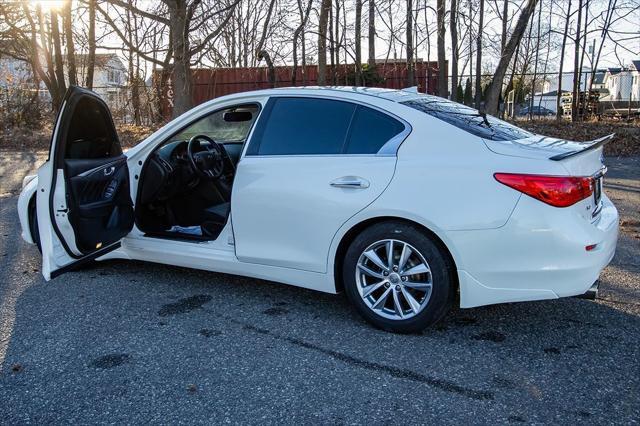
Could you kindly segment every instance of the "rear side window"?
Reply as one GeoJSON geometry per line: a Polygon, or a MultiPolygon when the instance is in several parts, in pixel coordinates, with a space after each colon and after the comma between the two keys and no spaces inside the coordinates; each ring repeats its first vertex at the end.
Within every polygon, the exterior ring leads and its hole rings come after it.
{"type": "Polygon", "coordinates": [[[400,103],[415,109],[446,122],[479,137],[490,140],[503,141],[521,139],[533,136],[533,134],[529,132],[489,115],[480,114],[479,111],[458,103],[443,98],[427,95],[421,96],[423,97],[400,103]]]}
{"type": "Polygon", "coordinates": [[[390,116],[367,107],[348,102],[314,98],[289,98],[283,97],[270,100],[258,124],[247,151],[247,155],[298,155],[375,154],[390,139],[404,130],[404,125],[390,116]]]}
{"type": "Polygon", "coordinates": [[[350,130],[350,134],[345,152],[349,154],[374,154],[378,152],[386,142],[404,130],[404,126],[402,123],[388,115],[370,108],[359,106],[357,110],[350,130]]]}

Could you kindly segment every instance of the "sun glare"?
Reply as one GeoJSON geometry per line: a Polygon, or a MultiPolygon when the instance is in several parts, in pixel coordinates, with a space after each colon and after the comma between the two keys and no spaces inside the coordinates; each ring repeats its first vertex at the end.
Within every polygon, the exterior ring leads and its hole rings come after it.
{"type": "Polygon", "coordinates": [[[65,4],[67,0],[30,0],[30,1],[34,6],[38,6],[39,5],[42,9],[46,11],[49,10],[58,10],[62,8],[65,4]]]}

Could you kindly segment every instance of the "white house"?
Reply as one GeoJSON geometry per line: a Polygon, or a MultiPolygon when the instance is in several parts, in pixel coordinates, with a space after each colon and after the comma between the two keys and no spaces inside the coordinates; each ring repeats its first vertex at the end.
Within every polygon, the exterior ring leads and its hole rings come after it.
{"type": "Polygon", "coordinates": [[[609,94],[601,99],[601,101],[640,101],[640,60],[634,60],[627,66],[623,68],[607,68],[604,79],[604,87],[608,90],[609,94]]]}
{"type": "MultiPolygon", "coordinates": [[[[127,69],[115,53],[95,54],[95,62],[93,82],[93,90],[101,96],[111,106],[121,105],[122,100],[126,98],[124,89],[127,83],[127,69]]],[[[28,63],[11,57],[1,57],[0,62],[0,89],[16,89],[31,90],[35,89],[32,70],[28,63]]],[[[78,83],[84,85],[87,69],[87,54],[75,54],[78,83]]],[[[44,98],[49,96],[44,83],[40,82],[38,89],[44,98]]],[[[65,57],[65,76],[68,85],[68,69],[65,57]]]]}
{"type": "Polygon", "coordinates": [[[633,61],[629,69],[632,74],[632,79],[631,100],[634,101],[640,101],[640,60],[633,61]]]}

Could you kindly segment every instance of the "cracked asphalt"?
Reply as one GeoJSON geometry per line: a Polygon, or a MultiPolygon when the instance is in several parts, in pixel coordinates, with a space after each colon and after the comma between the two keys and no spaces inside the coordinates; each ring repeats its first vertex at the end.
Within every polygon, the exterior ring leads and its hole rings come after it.
{"type": "Polygon", "coordinates": [[[602,273],[601,296],[597,301],[574,299],[498,305],[451,312],[441,324],[418,335],[394,335],[371,328],[354,313],[344,298],[253,279],[140,262],[110,261],[66,274],[48,283],[41,278],[39,252],[21,240],[16,205],[22,177],[33,171],[45,156],[0,150],[0,424],[55,423],[312,423],[316,424],[539,423],[637,424],[640,420],[640,158],[607,159],[609,170],[604,188],[622,213],[622,225],[618,251],[611,265],[602,273]]]}

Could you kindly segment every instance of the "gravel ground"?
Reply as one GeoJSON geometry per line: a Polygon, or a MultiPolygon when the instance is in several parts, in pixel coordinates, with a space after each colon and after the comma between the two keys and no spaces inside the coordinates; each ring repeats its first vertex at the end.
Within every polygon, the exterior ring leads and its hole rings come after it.
{"type": "Polygon", "coordinates": [[[46,284],[42,278],[38,250],[20,240],[16,204],[21,180],[44,156],[0,151],[0,408],[0,424],[43,423],[371,423],[554,423],[561,422],[634,424],[640,422],[640,158],[610,159],[605,189],[621,211],[623,222],[617,255],[602,275],[601,298],[595,302],[573,298],[529,303],[506,304],[451,312],[440,325],[419,335],[401,336],[378,331],[365,324],[339,295],[329,295],[259,280],[139,262],[112,261],[66,274],[46,284]]]}

